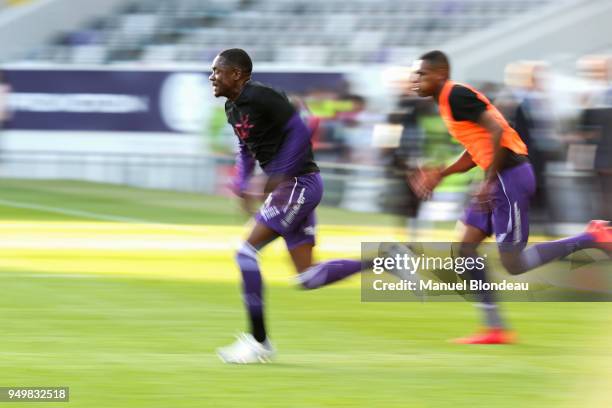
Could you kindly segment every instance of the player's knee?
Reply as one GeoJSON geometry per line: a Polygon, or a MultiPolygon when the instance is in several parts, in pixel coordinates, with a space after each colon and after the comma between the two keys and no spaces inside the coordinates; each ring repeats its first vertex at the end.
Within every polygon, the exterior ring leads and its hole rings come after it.
{"type": "Polygon", "coordinates": [[[258,261],[258,253],[255,247],[253,247],[249,242],[243,242],[236,252],[235,259],[241,269],[252,267],[257,267],[258,261]]]}
{"type": "Polygon", "coordinates": [[[514,275],[518,275],[524,273],[526,270],[523,263],[521,258],[520,253],[509,252],[505,253],[500,253],[500,259],[502,264],[509,274],[514,275]]]}

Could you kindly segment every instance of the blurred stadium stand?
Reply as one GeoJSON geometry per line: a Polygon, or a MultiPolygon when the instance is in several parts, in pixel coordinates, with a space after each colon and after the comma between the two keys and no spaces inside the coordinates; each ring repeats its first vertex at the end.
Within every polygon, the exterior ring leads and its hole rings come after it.
{"type": "Polygon", "coordinates": [[[35,0],[15,2],[7,0],[2,4],[6,6],[0,9],[0,60],[4,62],[22,60],[30,54],[32,50],[37,49],[64,30],[77,30],[80,26],[88,24],[90,20],[100,16],[111,15],[114,9],[125,3],[125,0],[107,0],[99,2],[88,0],[35,0]]]}
{"type": "Polygon", "coordinates": [[[56,34],[53,41],[35,47],[20,55],[18,59],[45,62],[84,64],[139,62],[144,63],[207,62],[221,49],[239,44],[251,52],[256,61],[289,64],[358,64],[395,62],[412,58],[423,47],[438,47],[452,40],[520,16],[524,16],[543,6],[551,4],[551,0],[358,0],[354,1],[336,0],[142,0],[121,3],[117,11],[97,18],[77,28],[65,23],[65,30],[56,34]]]}
{"type": "Polygon", "coordinates": [[[573,72],[576,59],[582,55],[608,50],[612,47],[609,23],[612,18],[612,3],[608,0],[561,0],[523,15],[519,18],[509,19],[490,28],[481,30],[478,34],[457,39],[444,47],[454,62],[454,76],[463,80],[498,81],[506,65],[516,60],[545,60],[557,70],[573,72]]]}

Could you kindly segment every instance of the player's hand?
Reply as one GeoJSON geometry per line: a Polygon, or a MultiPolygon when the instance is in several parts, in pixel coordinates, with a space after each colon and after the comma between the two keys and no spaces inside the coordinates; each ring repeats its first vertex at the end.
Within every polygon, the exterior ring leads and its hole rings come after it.
{"type": "Polygon", "coordinates": [[[490,211],[492,208],[492,201],[495,184],[494,182],[489,180],[485,180],[480,186],[474,196],[476,202],[481,211],[490,211]]]}
{"type": "Polygon", "coordinates": [[[428,168],[422,167],[424,168],[419,168],[414,172],[408,175],[407,179],[411,188],[418,197],[423,200],[426,200],[430,198],[435,187],[439,184],[442,179],[442,171],[441,167],[428,168]]]}
{"type": "Polygon", "coordinates": [[[251,193],[244,191],[240,195],[240,201],[242,210],[247,214],[251,216],[255,214],[257,206],[258,197],[251,193]]]}

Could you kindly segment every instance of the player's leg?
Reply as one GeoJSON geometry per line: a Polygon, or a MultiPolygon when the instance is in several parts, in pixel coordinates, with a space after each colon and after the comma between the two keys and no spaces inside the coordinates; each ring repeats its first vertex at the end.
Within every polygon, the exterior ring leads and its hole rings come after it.
{"type": "MultiPolygon", "coordinates": [[[[493,291],[482,290],[477,294],[478,298],[477,306],[482,311],[484,322],[484,329],[481,333],[463,338],[455,339],[454,342],[462,344],[505,344],[513,341],[513,336],[507,329],[500,314],[498,306],[495,301],[495,295],[493,291]]],[[[464,258],[476,258],[479,256],[477,250],[478,246],[489,234],[481,229],[472,225],[466,224],[466,228],[459,249],[459,255],[464,258]]],[[[487,282],[487,277],[486,268],[480,268],[476,266],[478,263],[472,262],[473,267],[466,270],[466,275],[471,279],[483,282],[487,282]]]]}
{"type": "Polygon", "coordinates": [[[296,280],[299,285],[306,289],[313,289],[333,283],[359,272],[362,268],[361,261],[344,259],[328,261],[313,265],[312,252],[315,241],[314,233],[316,225],[316,218],[314,208],[293,231],[289,231],[283,235],[293,262],[298,273],[296,280]]]}
{"type": "Polygon", "coordinates": [[[296,184],[287,183],[291,191],[289,200],[277,207],[281,208],[278,214],[269,221],[284,238],[292,260],[298,274],[296,278],[298,284],[307,289],[313,289],[345,278],[361,270],[361,262],[357,260],[337,260],[324,262],[313,266],[312,251],[315,244],[316,217],[315,211],[322,198],[323,190],[323,185],[319,174],[310,174],[296,178],[296,184]]]}
{"type": "MultiPolygon", "coordinates": [[[[298,228],[283,235],[285,239],[298,275],[295,280],[303,289],[316,289],[342,280],[364,270],[364,266],[360,260],[350,259],[338,259],[327,261],[314,265],[313,266],[312,251],[314,244],[314,234],[316,223],[315,214],[313,210],[304,220],[298,228]],[[313,235],[309,235],[306,233],[312,233],[313,235]]],[[[387,248],[383,249],[381,245],[381,251],[387,256],[394,256],[394,254],[403,254],[410,251],[410,249],[401,244],[397,243],[387,248]]],[[[401,279],[414,279],[406,270],[393,270],[388,271],[401,279]]]]}
{"type": "Polygon", "coordinates": [[[299,274],[296,279],[299,284],[305,289],[315,289],[337,282],[363,270],[361,260],[341,259],[334,260],[326,261],[310,267],[299,274]]]}
{"type": "MultiPolygon", "coordinates": [[[[517,248],[511,244],[506,245],[508,249],[500,251],[501,262],[510,274],[516,275],[524,273],[555,260],[562,258],[582,249],[598,248],[610,253],[610,243],[612,243],[612,229],[607,221],[596,220],[589,223],[585,232],[574,236],[558,240],[532,245],[527,248],[517,248]]],[[[503,243],[500,248],[504,247],[503,243]]]]}
{"type": "MultiPolygon", "coordinates": [[[[477,305],[482,312],[484,320],[484,329],[481,333],[463,338],[455,339],[455,343],[468,344],[505,344],[513,341],[512,335],[507,329],[502,319],[492,291],[481,291],[477,294],[478,298],[477,305]]],[[[462,235],[459,250],[459,256],[466,258],[478,258],[478,245],[493,232],[492,211],[488,206],[484,206],[474,200],[466,210],[463,220],[465,229],[462,235]]],[[[465,275],[471,279],[487,282],[486,268],[477,268],[478,262],[471,262],[473,267],[467,269],[465,275]]]]}
{"type": "Polygon", "coordinates": [[[494,225],[502,263],[510,274],[521,274],[557,259],[567,256],[576,251],[588,248],[598,248],[609,251],[606,245],[612,241],[612,229],[608,225],[608,221],[591,221],[585,232],[574,236],[554,241],[536,244],[525,249],[529,234],[529,201],[535,189],[535,180],[530,164],[524,164],[500,173],[500,178],[499,202],[494,211],[494,225]]]}
{"type": "Polygon", "coordinates": [[[237,341],[231,345],[218,350],[218,355],[224,362],[244,364],[270,361],[274,354],[274,350],[266,334],[263,295],[263,283],[258,261],[259,250],[278,237],[278,233],[261,223],[257,222],[250,233],[247,239],[238,250],[235,257],[242,276],[242,284],[243,298],[250,324],[250,333],[243,333],[239,335],[237,341]]]}
{"type": "Polygon", "coordinates": [[[243,299],[249,316],[252,336],[259,342],[264,343],[267,337],[264,320],[263,283],[258,260],[259,250],[279,236],[277,233],[265,225],[258,222],[255,225],[246,241],[242,245],[236,254],[236,261],[241,272],[243,284],[243,299]]]}
{"type": "Polygon", "coordinates": [[[273,350],[268,341],[265,326],[262,278],[258,262],[258,250],[279,236],[283,236],[291,248],[299,246],[303,248],[297,261],[305,268],[308,261],[308,245],[312,246],[314,242],[314,217],[312,226],[304,223],[304,219],[312,213],[322,198],[322,182],[319,174],[310,174],[290,179],[279,184],[273,192],[269,194],[255,218],[257,222],[246,241],[237,252],[236,259],[242,274],[243,282],[243,296],[251,324],[251,335],[244,335],[239,339],[237,348],[231,350],[241,357],[245,353],[249,357],[256,356],[260,361],[262,356],[266,359],[273,354],[273,350]]]}
{"type": "Polygon", "coordinates": [[[321,199],[322,193],[322,184],[320,176],[316,174],[299,177],[292,191],[299,192],[298,199],[283,206],[283,211],[277,216],[281,221],[274,224],[285,240],[293,262],[298,273],[296,280],[299,285],[306,289],[315,289],[339,281],[363,270],[361,260],[341,259],[332,260],[313,265],[312,252],[315,241],[315,235],[316,221],[315,210],[321,199]]]}
{"type": "Polygon", "coordinates": [[[306,242],[290,249],[289,250],[290,255],[293,263],[298,274],[304,272],[308,268],[312,266],[313,262],[313,253],[314,243],[306,242]]]}

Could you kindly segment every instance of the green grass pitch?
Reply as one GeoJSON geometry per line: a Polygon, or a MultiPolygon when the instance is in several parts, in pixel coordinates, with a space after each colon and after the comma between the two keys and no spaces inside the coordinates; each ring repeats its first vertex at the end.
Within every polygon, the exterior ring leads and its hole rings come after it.
{"type": "MultiPolygon", "coordinates": [[[[245,235],[245,221],[236,204],[223,198],[77,182],[1,180],[0,205],[0,386],[70,386],[70,403],[47,403],[44,407],[267,407],[611,407],[612,353],[612,307],[607,303],[510,303],[502,305],[521,342],[513,346],[457,346],[445,340],[469,333],[479,325],[475,308],[467,303],[361,303],[358,279],[313,292],[298,291],[289,283],[292,272],[281,242],[264,251],[262,259],[270,333],[280,353],[273,364],[258,366],[225,366],[215,357],[214,348],[227,344],[245,324],[232,248],[245,235]]],[[[322,208],[317,257],[358,256],[359,241],[387,237],[401,238],[392,218],[322,208]]],[[[30,407],[31,403],[11,403],[10,407],[30,407]]]]}

